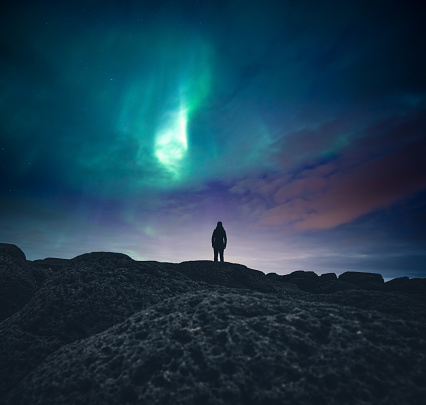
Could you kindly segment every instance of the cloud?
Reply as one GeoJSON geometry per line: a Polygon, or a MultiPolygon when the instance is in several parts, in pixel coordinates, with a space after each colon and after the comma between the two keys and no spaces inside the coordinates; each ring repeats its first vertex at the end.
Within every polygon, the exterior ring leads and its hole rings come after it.
{"type": "Polygon", "coordinates": [[[327,176],[323,175],[333,168],[329,165],[321,166],[302,175],[307,176],[289,183],[276,192],[275,197],[279,204],[263,213],[259,223],[263,225],[279,225],[290,224],[296,230],[300,231],[328,229],[350,222],[361,216],[390,205],[426,188],[426,163],[424,159],[426,148],[426,142],[419,141],[406,146],[392,153],[370,161],[352,169],[327,176]]]}
{"type": "MultiPolygon", "coordinates": [[[[258,224],[258,226],[286,230],[306,231],[331,229],[340,225],[351,222],[362,216],[411,197],[426,189],[426,143],[421,134],[426,122],[417,112],[410,115],[385,119],[375,123],[364,130],[363,137],[357,136],[333,158],[323,162],[319,159],[312,158],[310,167],[296,171],[287,169],[287,174],[272,174],[255,178],[247,178],[235,184],[230,190],[240,208],[240,214],[258,224]]],[[[315,129],[314,132],[323,132],[323,129],[315,129]]],[[[316,153],[322,153],[320,147],[316,153]]],[[[303,136],[298,142],[303,143],[303,136]]]]}

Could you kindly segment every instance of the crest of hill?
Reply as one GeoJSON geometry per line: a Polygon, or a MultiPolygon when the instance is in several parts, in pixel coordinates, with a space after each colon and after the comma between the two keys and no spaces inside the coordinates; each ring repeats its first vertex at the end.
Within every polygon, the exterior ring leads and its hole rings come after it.
{"type": "MultiPolygon", "coordinates": [[[[308,293],[324,296],[337,297],[340,292],[349,292],[345,296],[354,295],[356,290],[387,293],[389,292],[424,301],[426,296],[426,279],[410,279],[404,276],[384,283],[381,274],[358,272],[347,272],[337,276],[333,273],[318,275],[314,272],[298,271],[285,275],[270,273],[266,275],[261,271],[250,269],[243,265],[230,263],[220,263],[209,261],[193,261],[176,264],[151,261],[138,262],[123,254],[106,252],[88,253],[69,259],[48,258],[41,260],[27,261],[24,253],[15,245],[2,243],[0,247],[0,275],[3,281],[0,287],[0,320],[7,318],[24,306],[44,284],[51,281],[50,285],[56,283],[60,291],[73,277],[80,280],[81,291],[85,293],[97,290],[92,287],[96,278],[115,280],[121,277],[123,280],[141,272],[147,277],[151,273],[154,278],[176,282],[177,275],[186,276],[179,281],[180,285],[189,284],[189,280],[203,285],[203,289],[209,286],[220,286],[230,288],[240,288],[269,293],[287,292],[292,291],[293,295],[308,293]]],[[[352,306],[355,300],[350,300],[352,306]]]]}

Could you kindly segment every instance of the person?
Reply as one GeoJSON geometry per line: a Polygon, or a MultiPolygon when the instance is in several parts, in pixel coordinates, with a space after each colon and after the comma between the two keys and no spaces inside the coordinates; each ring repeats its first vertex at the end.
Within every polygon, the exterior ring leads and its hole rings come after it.
{"type": "Polygon", "coordinates": [[[214,250],[214,261],[217,262],[218,260],[218,253],[220,256],[220,261],[224,263],[224,249],[226,248],[227,242],[227,238],[226,233],[221,221],[220,221],[218,222],[217,223],[217,227],[214,229],[211,240],[212,242],[212,247],[214,250]]]}

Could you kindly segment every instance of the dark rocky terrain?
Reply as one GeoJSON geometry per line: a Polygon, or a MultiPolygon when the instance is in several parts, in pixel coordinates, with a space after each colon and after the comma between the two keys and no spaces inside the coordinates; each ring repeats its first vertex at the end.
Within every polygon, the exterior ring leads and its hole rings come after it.
{"type": "Polygon", "coordinates": [[[0,404],[286,404],[425,404],[426,389],[426,280],[402,278],[384,282],[380,274],[348,272],[341,275],[297,271],[289,275],[266,274],[237,264],[203,261],[179,263],[138,262],[120,253],[90,253],[68,260],[51,258],[30,262],[17,246],[0,243],[0,404]]]}

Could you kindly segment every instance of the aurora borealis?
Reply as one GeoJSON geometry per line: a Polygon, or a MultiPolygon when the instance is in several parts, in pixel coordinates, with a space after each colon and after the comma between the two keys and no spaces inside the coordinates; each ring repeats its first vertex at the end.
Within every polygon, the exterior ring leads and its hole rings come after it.
{"type": "Polygon", "coordinates": [[[176,261],[213,259],[210,238],[217,221],[222,221],[229,239],[224,259],[267,272],[286,273],[300,269],[318,272],[373,271],[388,277],[426,277],[426,41],[422,10],[410,2],[372,1],[322,2],[307,1],[111,1],[15,2],[1,6],[1,87],[0,154],[1,182],[0,241],[17,244],[31,260],[49,256],[69,258],[90,251],[117,251],[139,260],[176,261]]]}

